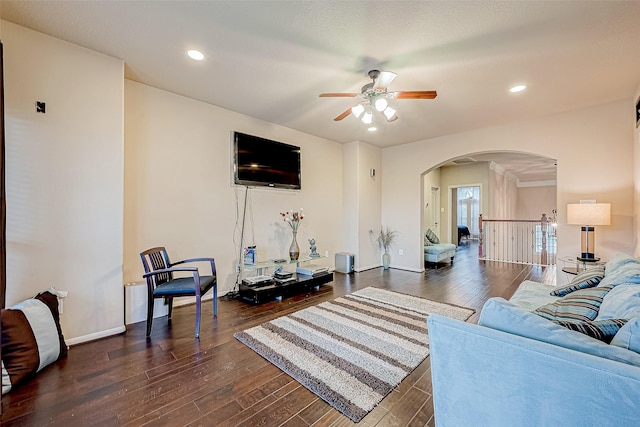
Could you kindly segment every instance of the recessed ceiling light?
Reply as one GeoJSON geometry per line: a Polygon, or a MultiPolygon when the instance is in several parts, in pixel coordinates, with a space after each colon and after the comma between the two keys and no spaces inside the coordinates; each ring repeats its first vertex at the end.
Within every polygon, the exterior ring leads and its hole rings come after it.
{"type": "Polygon", "coordinates": [[[510,89],[510,92],[515,93],[523,91],[528,87],[525,85],[516,85],[510,89]]]}
{"type": "Polygon", "coordinates": [[[195,60],[200,61],[204,59],[204,54],[201,52],[197,50],[189,50],[187,53],[187,55],[191,58],[195,60]]]}

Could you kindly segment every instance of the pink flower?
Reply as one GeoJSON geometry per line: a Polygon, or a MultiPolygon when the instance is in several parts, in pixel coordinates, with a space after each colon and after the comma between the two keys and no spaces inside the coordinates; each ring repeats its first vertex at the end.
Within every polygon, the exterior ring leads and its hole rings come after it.
{"type": "Polygon", "coordinates": [[[293,232],[297,232],[299,227],[300,223],[304,217],[304,215],[301,208],[297,211],[288,211],[284,213],[281,212],[280,214],[283,218],[284,221],[288,223],[291,228],[293,232]]]}

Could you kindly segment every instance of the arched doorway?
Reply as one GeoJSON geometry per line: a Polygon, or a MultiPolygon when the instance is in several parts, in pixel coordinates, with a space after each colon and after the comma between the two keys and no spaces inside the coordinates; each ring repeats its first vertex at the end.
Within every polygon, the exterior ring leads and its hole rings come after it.
{"type": "Polygon", "coordinates": [[[542,213],[550,215],[557,205],[556,192],[557,160],[546,157],[523,152],[483,152],[453,158],[425,172],[422,176],[422,196],[423,200],[422,225],[422,232],[437,225],[437,233],[441,240],[458,244],[458,222],[467,223],[471,214],[475,219],[480,212],[485,218],[492,217],[503,219],[539,219],[542,213]],[[461,201],[458,189],[464,189],[478,187],[477,193],[467,200],[468,210],[461,211],[465,202],[461,201]],[[437,189],[439,201],[433,201],[434,189],[437,189]]]}

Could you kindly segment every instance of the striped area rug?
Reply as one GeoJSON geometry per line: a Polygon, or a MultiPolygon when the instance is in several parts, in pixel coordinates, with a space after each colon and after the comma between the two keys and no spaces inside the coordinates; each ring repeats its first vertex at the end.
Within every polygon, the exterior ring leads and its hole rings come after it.
{"type": "Polygon", "coordinates": [[[434,313],[465,321],[473,314],[474,310],[436,302],[417,297],[372,287],[368,287],[346,296],[311,307],[235,334],[236,338],[295,379],[353,421],[358,422],[365,416],[396,386],[429,355],[426,319],[429,314],[434,313]]]}

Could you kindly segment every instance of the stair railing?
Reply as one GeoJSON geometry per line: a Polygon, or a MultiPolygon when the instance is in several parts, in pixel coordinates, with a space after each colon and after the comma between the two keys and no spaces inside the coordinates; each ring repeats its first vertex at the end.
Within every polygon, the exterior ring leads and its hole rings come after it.
{"type": "Polygon", "coordinates": [[[479,259],[523,264],[546,265],[555,265],[557,258],[557,242],[554,224],[550,223],[544,212],[539,220],[520,220],[486,219],[479,215],[479,259]]]}

